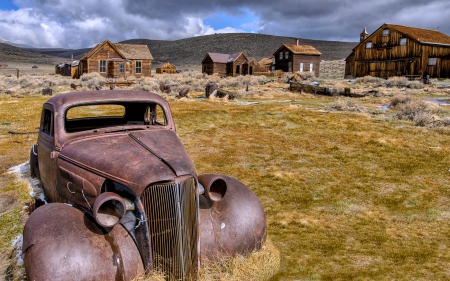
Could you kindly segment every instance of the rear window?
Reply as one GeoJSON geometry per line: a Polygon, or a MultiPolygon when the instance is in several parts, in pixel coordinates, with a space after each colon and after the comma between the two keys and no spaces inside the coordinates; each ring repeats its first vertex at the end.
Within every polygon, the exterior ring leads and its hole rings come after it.
{"type": "Polygon", "coordinates": [[[168,123],[166,115],[161,105],[154,103],[124,103],[120,104],[89,104],[72,107],[67,110],[65,116],[65,128],[66,132],[77,132],[81,131],[120,126],[120,130],[127,130],[146,129],[138,125],[149,126],[166,126],[168,123]]]}
{"type": "Polygon", "coordinates": [[[73,107],[68,110],[66,114],[66,119],[70,120],[73,119],[88,118],[111,117],[123,117],[125,114],[125,108],[123,105],[107,104],[103,104],[99,105],[85,105],[81,106],[73,107]]]}

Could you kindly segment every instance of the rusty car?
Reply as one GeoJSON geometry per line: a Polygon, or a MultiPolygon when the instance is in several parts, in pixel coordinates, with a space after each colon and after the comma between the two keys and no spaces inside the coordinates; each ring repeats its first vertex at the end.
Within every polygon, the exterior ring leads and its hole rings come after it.
{"type": "Polygon", "coordinates": [[[30,167],[32,176],[39,177],[47,201],[32,212],[24,226],[22,252],[26,274],[29,280],[131,280],[138,275],[157,270],[163,272],[168,280],[195,280],[201,267],[210,262],[240,254],[244,255],[261,248],[266,238],[266,220],[263,208],[258,198],[244,183],[232,177],[218,174],[197,174],[194,164],[176,133],[176,128],[168,102],[158,94],[142,91],[120,90],[89,91],[65,93],[54,96],[43,104],[37,142],[30,150],[30,167]]]}

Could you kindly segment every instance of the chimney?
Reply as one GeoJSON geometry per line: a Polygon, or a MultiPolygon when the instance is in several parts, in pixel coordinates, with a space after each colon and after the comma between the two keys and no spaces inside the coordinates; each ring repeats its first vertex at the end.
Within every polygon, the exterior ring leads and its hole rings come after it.
{"type": "Polygon", "coordinates": [[[295,41],[297,46],[299,45],[299,40],[298,37],[295,41]]]}

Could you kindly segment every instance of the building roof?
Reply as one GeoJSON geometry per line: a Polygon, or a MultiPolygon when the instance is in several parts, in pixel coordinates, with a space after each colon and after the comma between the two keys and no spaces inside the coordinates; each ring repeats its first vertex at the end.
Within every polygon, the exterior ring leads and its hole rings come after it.
{"type": "Polygon", "coordinates": [[[229,54],[213,53],[207,53],[207,57],[209,54],[209,56],[213,62],[220,63],[227,63],[230,56],[229,54]]]}
{"type": "Polygon", "coordinates": [[[153,58],[147,45],[127,44],[123,44],[115,43],[116,48],[126,57],[124,58],[135,60],[142,59],[153,60],[153,58]]]}
{"type": "Polygon", "coordinates": [[[122,56],[123,59],[129,59],[133,60],[146,59],[154,60],[147,45],[126,44],[112,43],[108,40],[106,40],[98,44],[86,53],[80,60],[83,60],[92,56],[106,44],[109,44],[118,54],[122,56]]]}
{"type": "Polygon", "coordinates": [[[156,68],[171,68],[176,69],[176,67],[172,64],[169,62],[163,62],[159,64],[156,68]]]}
{"type": "Polygon", "coordinates": [[[259,61],[259,65],[270,65],[274,63],[275,59],[276,58],[273,57],[269,58],[264,58],[259,61]]]}
{"type": "Polygon", "coordinates": [[[444,44],[450,44],[450,37],[436,30],[425,29],[405,26],[390,24],[385,24],[380,27],[384,29],[387,28],[392,29],[404,34],[406,36],[421,43],[444,44]]]}
{"type": "Polygon", "coordinates": [[[285,47],[289,50],[295,54],[312,55],[321,55],[322,53],[312,46],[308,45],[304,45],[288,44],[283,44],[277,51],[277,53],[280,49],[280,48],[284,46],[285,47]]]}

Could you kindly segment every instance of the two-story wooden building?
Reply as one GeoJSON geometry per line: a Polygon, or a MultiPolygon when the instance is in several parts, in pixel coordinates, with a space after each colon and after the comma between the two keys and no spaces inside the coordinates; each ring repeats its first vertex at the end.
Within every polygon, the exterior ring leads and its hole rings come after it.
{"type": "Polygon", "coordinates": [[[95,46],[79,60],[75,77],[78,78],[85,73],[99,72],[103,76],[109,78],[126,78],[131,75],[137,78],[142,77],[151,77],[152,64],[153,58],[147,45],[124,44],[112,43],[108,40],[105,41],[95,46]]]}
{"type": "Polygon", "coordinates": [[[296,44],[284,44],[274,53],[275,65],[275,70],[281,70],[284,72],[292,73],[299,72],[309,72],[314,73],[314,76],[319,77],[320,57],[322,53],[312,46],[308,45],[299,45],[299,41],[300,40],[296,39],[296,44]]]}
{"type": "Polygon", "coordinates": [[[242,52],[231,54],[211,53],[207,53],[202,61],[202,72],[210,75],[217,74],[223,76],[233,76],[233,77],[241,75],[252,75],[258,62],[253,58],[249,58],[242,52]]]}
{"type": "Polygon", "coordinates": [[[431,78],[446,78],[450,77],[450,37],[438,31],[398,25],[390,24],[384,24],[369,36],[365,28],[360,35],[360,42],[346,59],[345,77],[359,77],[368,76],[381,77],[402,76],[424,78],[428,76],[431,78]]]}

